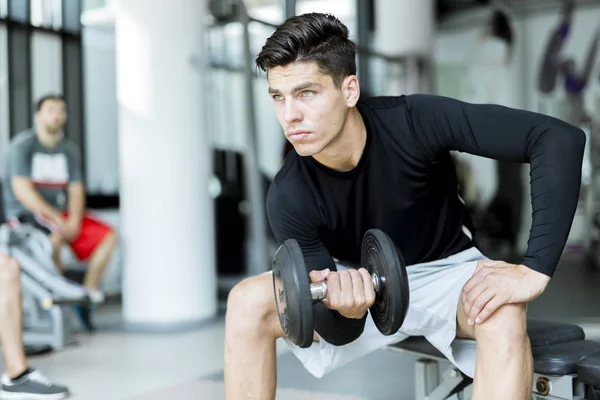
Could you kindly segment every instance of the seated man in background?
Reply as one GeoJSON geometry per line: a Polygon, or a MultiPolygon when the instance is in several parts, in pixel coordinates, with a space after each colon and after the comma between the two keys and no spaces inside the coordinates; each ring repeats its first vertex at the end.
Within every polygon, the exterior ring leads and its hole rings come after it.
{"type": "Polygon", "coordinates": [[[66,387],[51,383],[38,371],[28,367],[22,339],[22,318],[21,295],[20,266],[15,259],[0,251],[0,341],[6,371],[2,374],[1,381],[0,398],[7,399],[61,399],[67,397],[69,392],[66,387]]]}
{"type": "Polygon", "coordinates": [[[82,180],[80,164],[80,154],[76,144],[64,136],[63,131],[67,119],[65,103],[61,96],[49,95],[40,99],[36,105],[35,128],[19,133],[14,137],[8,150],[6,172],[7,184],[3,185],[7,218],[10,223],[32,223],[49,234],[53,247],[55,262],[59,270],[63,272],[60,257],[60,250],[64,243],[68,243],[79,261],[88,263],[87,269],[83,284],[89,289],[91,302],[96,303],[104,302],[104,296],[99,287],[102,275],[117,244],[116,232],[109,226],[85,213],[85,189],[82,180]]]}

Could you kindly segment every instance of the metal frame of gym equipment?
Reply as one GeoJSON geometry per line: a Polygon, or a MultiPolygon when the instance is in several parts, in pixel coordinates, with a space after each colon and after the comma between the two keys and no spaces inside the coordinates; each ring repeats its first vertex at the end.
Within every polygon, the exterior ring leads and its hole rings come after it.
{"type": "Polygon", "coordinates": [[[62,301],[58,302],[54,299],[52,293],[38,282],[24,272],[21,272],[23,315],[24,326],[23,329],[23,343],[27,346],[49,346],[54,350],[60,350],[75,343],[73,325],[74,311],[72,306],[78,302],[62,301]]]}
{"type": "MultiPolygon", "coordinates": [[[[251,53],[249,24],[253,21],[249,15],[244,0],[209,0],[209,7],[215,20],[213,26],[221,26],[231,23],[240,23],[243,28],[243,63],[241,71],[230,67],[226,69],[243,72],[244,79],[245,111],[245,125],[247,129],[246,142],[246,148],[243,154],[245,187],[249,206],[247,210],[248,216],[248,233],[249,255],[247,275],[255,275],[267,271],[270,265],[268,254],[267,229],[267,221],[265,207],[264,191],[262,183],[262,178],[258,161],[258,138],[255,105],[254,86],[253,58],[251,53]]],[[[210,63],[207,68],[216,67],[210,63]]],[[[210,54],[210,45],[208,49],[210,54]]]]}
{"type": "MultiPolygon", "coordinates": [[[[422,356],[415,362],[415,400],[470,400],[472,395],[472,379],[463,373],[448,361],[446,357],[421,337],[412,337],[402,342],[387,346],[388,350],[399,352],[406,352],[422,356]],[[451,365],[440,375],[440,365],[443,361],[451,365]]],[[[548,348],[555,358],[544,367],[538,366],[534,363],[535,371],[533,376],[532,399],[539,400],[589,400],[596,399],[585,397],[588,389],[599,391],[598,387],[593,387],[590,382],[583,382],[576,372],[568,374],[548,373],[552,368],[561,369],[558,365],[563,359],[567,363],[576,364],[590,354],[597,354],[600,350],[600,343],[594,341],[574,338],[561,343],[561,341],[536,347],[539,349],[548,348]],[[572,344],[574,352],[582,357],[576,359],[568,359],[570,355],[564,354],[572,344]],[[563,358],[557,355],[562,354],[563,358]]],[[[467,339],[456,339],[464,346],[475,346],[475,341],[467,339]]],[[[534,360],[536,359],[534,350],[534,360]]]]}
{"type": "MultiPolygon", "coordinates": [[[[444,357],[439,357],[427,355],[415,362],[415,400],[470,400],[472,395],[472,380],[451,364],[440,376],[440,363],[449,361],[444,357]]],[[[534,384],[532,396],[537,400],[547,399],[576,400],[585,399],[585,384],[576,380],[576,375],[554,376],[545,375],[534,373],[534,384]],[[545,396],[536,389],[538,382],[544,388],[552,388],[545,396]]],[[[392,351],[405,352],[404,351],[391,346],[392,351]]],[[[423,355],[422,353],[412,352],[416,354],[423,355]]]]}
{"type": "MultiPolygon", "coordinates": [[[[73,338],[73,305],[88,301],[87,296],[83,292],[74,297],[72,293],[66,294],[52,291],[53,279],[59,279],[53,283],[56,291],[56,282],[70,286],[66,281],[62,281],[46,268],[52,267],[36,259],[32,250],[18,247],[25,246],[25,241],[13,238],[9,225],[3,224],[0,227],[1,236],[0,245],[7,254],[11,254],[18,260],[21,267],[20,273],[23,321],[22,339],[25,346],[38,347],[48,346],[54,350],[59,350],[75,342],[73,338]]],[[[45,243],[38,243],[41,247],[40,252],[48,252],[49,248],[44,248],[44,244],[49,245],[49,241],[45,243]]],[[[45,238],[31,227],[26,235],[37,234],[45,238]]]]}

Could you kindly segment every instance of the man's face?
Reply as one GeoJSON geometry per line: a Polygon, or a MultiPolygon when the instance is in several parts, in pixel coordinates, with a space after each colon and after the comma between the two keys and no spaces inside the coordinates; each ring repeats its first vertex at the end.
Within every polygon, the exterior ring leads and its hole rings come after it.
{"type": "Polygon", "coordinates": [[[36,115],[37,124],[46,129],[50,133],[55,134],[62,131],[66,122],[67,117],[65,104],[62,100],[54,99],[49,99],[44,102],[36,115]]]}
{"type": "Polygon", "coordinates": [[[310,156],[318,154],[332,142],[340,133],[344,125],[348,113],[349,105],[344,96],[344,91],[335,87],[331,77],[320,72],[317,63],[295,63],[282,67],[277,67],[270,69],[268,74],[269,92],[274,101],[276,115],[284,131],[286,137],[294,147],[297,153],[302,156],[310,156]]]}

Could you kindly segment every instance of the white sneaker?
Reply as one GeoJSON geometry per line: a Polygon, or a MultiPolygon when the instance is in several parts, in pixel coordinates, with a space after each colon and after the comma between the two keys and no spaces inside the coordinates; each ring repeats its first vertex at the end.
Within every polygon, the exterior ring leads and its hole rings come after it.
{"type": "Polygon", "coordinates": [[[64,386],[52,383],[37,370],[33,370],[28,374],[16,381],[10,380],[6,374],[2,374],[1,381],[1,385],[0,398],[8,400],[51,400],[64,399],[70,395],[69,390],[64,386]]]}
{"type": "Polygon", "coordinates": [[[88,288],[88,295],[90,299],[93,304],[99,304],[104,302],[105,300],[105,296],[103,292],[101,290],[88,288]]]}

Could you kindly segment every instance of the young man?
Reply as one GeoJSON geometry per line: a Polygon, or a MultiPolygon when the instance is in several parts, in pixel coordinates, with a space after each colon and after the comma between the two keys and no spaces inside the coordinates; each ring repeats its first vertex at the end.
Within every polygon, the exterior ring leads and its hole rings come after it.
{"type": "Polygon", "coordinates": [[[17,400],[22,399],[40,400],[45,399],[60,399],[65,398],[70,394],[66,387],[52,383],[38,371],[28,367],[22,339],[22,317],[20,268],[18,262],[4,252],[0,251],[0,343],[4,360],[5,370],[0,379],[0,398],[17,400]]]}
{"type": "MultiPolygon", "coordinates": [[[[328,298],[314,303],[315,344],[305,350],[289,344],[307,369],[317,377],[376,349],[414,335],[423,335],[464,373],[474,378],[473,399],[529,399],[533,376],[532,355],[526,329],[526,303],[543,293],[554,271],[569,234],[578,198],[585,136],[582,131],[559,120],[539,114],[493,105],[477,105],[432,95],[418,95],[361,99],[355,64],[355,46],[348,38],[348,29],[331,15],[309,14],[289,18],[267,41],[255,62],[266,73],[277,117],[293,148],[270,187],[267,202],[270,224],[279,242],[293,237],[301,244],[311,281],[328,281],[328,298]],[[533,221],[528,249],[520,265],[488,260],[475,248],[471,220],[458,194],[457,180],[450,154],[451,149],[496,159],[530,163],[533,221]],[[373,285],[365,269],[337,271],[333,258],[359,264],[362,236],[370,228],[380,228],[394,240],[409,266],[410,305],[401,331],[388,337],[380,335],[367,311],[374,301],[373,285]],[[468,354],[452,345],[456,337],[476,339],[476,354],[468,354]]],[[[273,399],[276,387],[276,339],[284,336],[278,319],[270,274],[264,274],[241,281],[230,293],[226,321],[225,354],[225,383],[227,399],[273,399]]]]}
{"type": "Polygon", "coordinates": [[[35,116],[35,128],[18,134],[12,141],[7,154],[6,177],[7,182],[3,185],[7,218],[10,223],[28,222],[34,224],[49,234],[53,247],[56,266],[62,271],[60,259],[60,250],[64,243],[68,243],[79,261],[88,263],[84,284],[89,289],[91,301],[98,304],[104,300],[104,296],[99,287],[102,275],[117,244],[117,235],[111,227],[85,213],[85,191],[80,168],[80,154],[75,143],[63,136],[63,129],[67,119],[65,101],[59,96],[50,95],[38,100],[35,116]]]}

